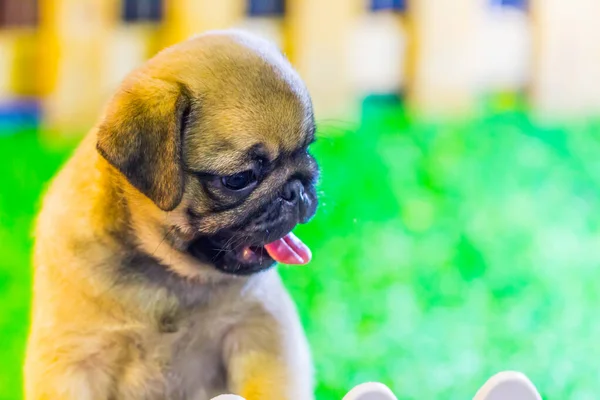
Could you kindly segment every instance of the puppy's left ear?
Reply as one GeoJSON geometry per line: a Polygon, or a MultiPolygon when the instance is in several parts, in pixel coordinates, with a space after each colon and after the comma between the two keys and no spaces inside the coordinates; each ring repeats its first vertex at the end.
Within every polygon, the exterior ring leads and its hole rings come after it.
{"type": "Polygon", "coordinates": [[[160,208],[165,211],[171,211],[179,204],[183,195],[184,181],[181,155],[182,135],[189,113],[190,105],[189,94],[185,87],[181,84],[148,77],[136,77],[123,85],[109,104],[103,120],[99,126],[97,136],[97,149],[104,158],[124,175],[131,184],[150,199],[160,208]]]}

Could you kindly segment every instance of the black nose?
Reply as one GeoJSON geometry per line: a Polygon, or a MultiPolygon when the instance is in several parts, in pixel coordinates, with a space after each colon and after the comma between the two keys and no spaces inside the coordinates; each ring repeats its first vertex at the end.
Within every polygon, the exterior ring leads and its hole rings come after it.
{"type": "Polygon", "coordinates": [[[305,196],[304,191],[304,186],[299,180],[295,179],[290,181],[285,185],[281,194],[281,198],[288,202],[292,204],[296,204],[305,196]]]}

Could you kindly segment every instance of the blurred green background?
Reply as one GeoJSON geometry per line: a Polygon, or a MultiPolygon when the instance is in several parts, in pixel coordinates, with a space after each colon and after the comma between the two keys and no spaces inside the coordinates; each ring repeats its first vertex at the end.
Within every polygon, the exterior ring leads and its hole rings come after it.
{"type": "MultiPolygon", "coordinates": [[[[313,248],[314,260],[308,267],[281,267],[282,274],[298,305],[311,344],[316,366],[319,399],[339,400],[352,385],[371,380],[384,381],[403,399],[469,399],[490,375],[508,368],[527,373],[547,399],[596,399],[600,389],[598,377],[600,322],[595,317],[599,300],[597,282],[600,253],[598,247],[600,176],[597,172],[600,147],[598,124],[590,123],[551,128],[534,125],[521,110],[487,112],[467,123],[426,124],[404,117],[397,105],[378,105],[366,111],[359,129],[342,132],[339,127],[322,124],[313,150],[322,164],[321,207],[314,220],[297,232],[313,248]]],[[[0,168],[3,188],[0,192],[0,343],[0,399],[21,398],[21,365],[27,331],[31,277],[30,254],[32,243],[31,224],[46,184],[72,150],[72,145],[46,145],[37,131],[0,136],[0,168]]]]}

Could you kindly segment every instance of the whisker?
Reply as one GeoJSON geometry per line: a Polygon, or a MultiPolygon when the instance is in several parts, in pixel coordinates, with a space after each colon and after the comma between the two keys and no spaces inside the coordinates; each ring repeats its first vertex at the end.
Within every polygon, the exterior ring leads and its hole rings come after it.
{"type": "Polygon", "coordinates": [[[176,226],[172,226],[165,234],[162,239],[158,244],[154,251],[151,254],[153,257],[159,248],[164,242],[169,235],[175,230],[176,226]]]}
{"type": "Polygon", "coordinates": [[[211,261],[213,261],[221,254],[226,251],[228,251],[228,247],[235,247],[233,245],[236,239],[236,235],[235,234],[239,232],[235,231],[233,235],[226,241],[220,249],[218,248],[214,250],[218,250],[217,254],[213,257],[211,261]]]}

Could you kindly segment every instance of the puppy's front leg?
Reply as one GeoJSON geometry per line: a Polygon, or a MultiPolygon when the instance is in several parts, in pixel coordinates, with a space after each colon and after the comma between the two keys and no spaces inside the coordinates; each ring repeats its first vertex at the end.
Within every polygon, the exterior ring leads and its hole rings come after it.
{"type": "Polygon", "coordinates": [[[225,339],[224,352],[229,382],[229,390],[233,393],[241,396],[248,400],[310,400],[314,398],[311,360],[307,343],[293,307],[285,314],[279,316],[265,314],[252,317],[233,328],[225,339]]]}

